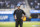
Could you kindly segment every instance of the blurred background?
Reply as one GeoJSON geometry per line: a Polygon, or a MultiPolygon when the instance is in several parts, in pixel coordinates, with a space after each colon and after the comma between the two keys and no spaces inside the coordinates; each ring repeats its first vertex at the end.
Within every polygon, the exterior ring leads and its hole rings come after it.
{"type": "MultiPolygon", "coordinates": [[[[24,10],[25,13],[26,13],[26,17],[25,16],[23,20],[24,22],[27,22],[29,24],[30,23],[31,24],[32,23],[32,24],[35,24],[35,23],[37,24],[38,23],[38,25],[33,25],[33,27],[35,26],[36,27],[36,26],[39,26],[40,27],[40,0],[0,0],[0,22],[15,22],[15,20],[13,14],[15,10],[17,9],[17,5],[20,5],[20,9],[24,10]],[[32,22],[35,22],[35,23],[32,23],[32,22]],[[28,21],[28,22],[27,22],[28,21]],[[32,21],[32,22],[31,21],[32,21]],[[37,21],[37,22],[36,22],[37,21]],[[30,23],[31,22],[31,23],[30,23]]],[[[32,26],[26,26],[26,27],[32,27],[32,26]]],[[[2,25],[0,25],[0,27],[2,27],[2,25]]],[[[8,26],[8,27],[11,27],[11,26],[8,26]]],[[[2,23],[0,23],[0,24],[2,24],[2,23]]],[[[6,25],[5,27],[7,27],[6,25]]],[[[7,24],[8,25],[8,23],[7,24]]],[[[4,23],[3,24],[4,24],[4,23]]],[[[13,23],[12,24],[13,24],[13,23]]],[[[25,24],[24,24],[25,25],[25,24]]],[[[27,24],[26,25],[27,25],[27,24]]]]}

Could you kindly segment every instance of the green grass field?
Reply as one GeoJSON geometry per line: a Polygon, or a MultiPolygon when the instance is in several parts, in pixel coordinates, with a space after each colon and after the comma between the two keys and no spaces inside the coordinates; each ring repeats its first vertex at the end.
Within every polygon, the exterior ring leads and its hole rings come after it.
{"type": "MultiPolygon", "coordinates": [[[[23,25],[23,27],[40,27],[40,22],[24,22],[23,25]]],[[[0,27],[15,27],[15,22],[0,22],[0,27]]]]}

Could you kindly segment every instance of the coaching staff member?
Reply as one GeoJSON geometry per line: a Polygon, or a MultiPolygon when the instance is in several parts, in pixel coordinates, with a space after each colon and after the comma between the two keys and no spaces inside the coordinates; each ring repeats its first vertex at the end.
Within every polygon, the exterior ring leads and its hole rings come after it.
{"type": "Polygon", "coordinates": [[[18,27],[19,24],[20,26],[21,27],[22,27],[23,23],[23,22],[22,18],[23,20],[22,15],[23,13],[25,17],[25,15],[24,11],[20,9],[20,6],[17,6],[18,9],[15,10],[13,16],[14,14],[14,16],[16,23],[16,27],[18,27]],[[15,16],[16,13],[16,18],[15,16]]]}

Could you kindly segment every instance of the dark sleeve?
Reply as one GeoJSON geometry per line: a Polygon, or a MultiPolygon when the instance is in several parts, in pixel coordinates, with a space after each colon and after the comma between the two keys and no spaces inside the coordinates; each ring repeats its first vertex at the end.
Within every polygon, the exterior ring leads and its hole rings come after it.
{"type": "Polygon", "coordinates": [[[14,16],[16,13],[16,9],[13,14],[14,16]]]}
{"type": "Polygon", "coordinates": [[[25,16],[25,13],[22,9],[22,12],[25,16]]]}

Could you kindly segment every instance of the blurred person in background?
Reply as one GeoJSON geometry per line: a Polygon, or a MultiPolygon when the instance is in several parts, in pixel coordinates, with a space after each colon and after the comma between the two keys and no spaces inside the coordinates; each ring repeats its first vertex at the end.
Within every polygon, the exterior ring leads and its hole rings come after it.
{"type": "Polygon", "coordinates": [[[39,9],[39,6],[37,5],[36,4],[35,9],[39,9]]]}
{"type": "Polygon", "coordinates": [[[30,3],[31,8],[35,5],[33,4],[35,3],[31,2],[30,3]]]}
{"type": "Polygon", "coordinates": [[[6,8],[7,7],[5,2],[4,1],[3,8],[6,8]]]}
{"type": "Polygon", "coordinates": [[[22,21],[23,17],[22,15],[23,13],[25,17],[25,12],[24,11],[20,9],[20,5],[18,3],[17,7],[18,9],[14,11],[14,14],[13,14],[16,21],[16,27],[18,27],[19,24],[20,26],[21,27],[23,26],[23,19],[22,21]],[[16,13],[16,17],[15,15],[16,13]]]}
{"type": "Polygon", "coordinates": [[[6,7],[6,8],[10,8],[10,1],[6,1],[6,0],[5,1],[6,5],[5,3],[6,7]]]}
{"type": "Polygon", "coordinates": [[[35,0],[33,1],[36,3],[39,1],[35,0]]]}
{"type": "Polygon", "coordinates": [[[39,12],[38,17],[40,20],[40,14],[39,12]]]}
{"type": "Polygon", "coordinates": [[[1,7],[1,0],[0,2],[0,9],[1,7]]]}
{"type": "Polygon", "coordinates": [[[0,8],[2,8],[3,4],[2,0],[1,2],[0,0],[0,8]]]}
{"type": "Polygon", "coordinates": [[[37,21],[40,21],[40,13],[38,14],[38,18],[39,20],[37,21]]]}
{"type": "Polygon", "coordinates": [[[26,6],[25,1],[21,2],[23,3],[23,8],[25,8],[25,4],[26,6]]]}
{"type": "Polygon", "coordinates": [[[14,8],[15,9],[13,4],[11,4],[11,8],[14,8]]]}

